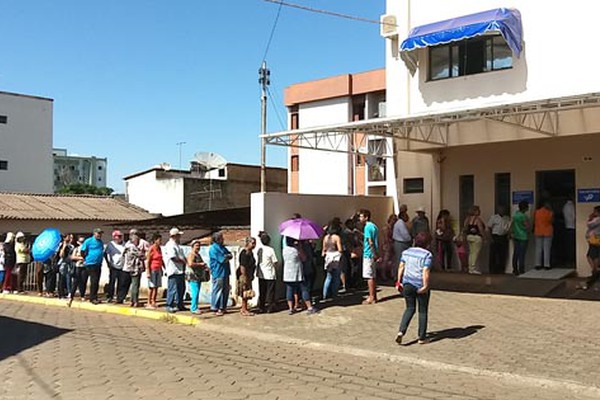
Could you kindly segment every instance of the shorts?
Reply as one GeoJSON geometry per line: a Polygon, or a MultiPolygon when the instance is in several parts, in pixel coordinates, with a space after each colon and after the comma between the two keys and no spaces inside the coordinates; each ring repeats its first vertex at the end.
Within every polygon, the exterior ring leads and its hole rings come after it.
{"type": "Polygon", "coordinates": [[[154,270],[156,271],[151,271],[150,277],[148,281],[148,284],[149,288],[160,288],[162,283],[162,270],[154,270]]]}
{"type": "Polygon", "coordinates": [[[363,257],[363,259],[362,274],[364,279],[375,279],[376,275],[376,263],[374,259],[373,258],[369,258],[363,257]]]}
{"type": "Polygon", "coordinates": [[[589,247],[587,253],[587,257],[588,257],[593,260],[600,258],[600,246],[593,245],[589,245],[589,247]]]}

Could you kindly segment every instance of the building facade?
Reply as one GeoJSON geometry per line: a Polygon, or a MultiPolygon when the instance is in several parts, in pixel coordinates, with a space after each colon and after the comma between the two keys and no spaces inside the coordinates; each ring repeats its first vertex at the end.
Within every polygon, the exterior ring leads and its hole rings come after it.
{"type": "Polygon", "coordinates": [[[88,157],[68,154],[67,149],[58,149],[54,148],[52,152],[54,167],[54,190],[55,192],[66,186],[77,183],[90,185],[97,187],[106,187],[107,181],[107,158],[99,158],[94,156],[88,157]]]}
{"type": "MultiPolygon", "coordinates": [[[[244,207],[249,207],[251,193],[260,191],[260,167],[256,166],[231,163],[227,163],[225,167],[209,171],[202,171],[195,168],[193,164],[189,170],[174,170],[162,167],[157,167],[125,177],[126,196],[129,202],[154,213],[170,216],[187,213],[244,207]]],[[[287,188],[287,172],[285,168],[267,167],[267,191],[276,192],[285,192],[287,188]]]]}
{"type": "Polygon", "coordinates": [[[53,99],[5,92],[0,92],[0,191],[39,193],[52,193],[52,151],[53,129],[53,99]]]}
{"type": "MultiPolygon", "coordinates": [[[[332,146],[315,144],[359,134],[392,143],[389,160],[396,168],[386,170],[386,179],[392,179],[394,190],[386,192],[413,209],[423,206],[433,218],[441,208],[450,210],[458,229],[471,205],[479,205],[485,220],[501,206],[515,207],[519,200],[529,200],[532,209],[543,202],[550,202],[554,212],[554,232],[552,248],[552,266],[574,267],[580,276],[588,276],[591,270],[586,260],[586,220],[593,207],[600,204],[600,159],[595,153],[600,141],[600,81],[594,78],[600,54],[589,50],[586,41],[574,40],[570,32],[577,32],[579,37],[595,37],[594,13],[589,2],[575,0],[568,5],[554,4],[541,5],[534,2],[484,0],[476,2],[461,0],[451,2],[435,1],[387,0],[386,15],[382,17],[382,34],[386,49],[385,88],[386,117],[356,122],[317,121],[314,125],[273,134],[267,139],[287,142],[291,146],[333,151],[332,146]],[[568,244],[562,208],[569,199],[576,203],[576,244],[568,244]]],[[[330,182],[314,174],[311,191],[329,193],[330,182]]],[[[313,159],[300,158],[298,191],[302,191],[302,165],[323,162],[318,157],[313,159]]],[[[534,267],[532,239],[529,250],[528,268],[534,267]]],[[[377,157],[378,153],[363,147],[366,157],[377,157]]],[[[296,152],[304,151],[290,148],[290,164],[296,152]]],[[[341,181],[347,178],[340,169],[341,181]]],[[[291,108],[290,122],[296,110],[291,108]]],[[[485,254],[480,262],[486,266],[485,254]]]]}

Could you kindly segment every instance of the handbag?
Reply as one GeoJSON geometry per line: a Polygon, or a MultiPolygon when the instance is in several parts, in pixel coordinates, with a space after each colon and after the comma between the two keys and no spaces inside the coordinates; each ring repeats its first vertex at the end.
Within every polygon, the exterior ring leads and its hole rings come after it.
{"type": "Polygon", "coordinates": [[[256,295],[254,290],[250,289],[251,290],[246,290],[242,292],[242,298],[245,299],[251,299],[255,297],[256,295]]]}
{"type": "Polygon", "coordinates": [[[594,246],[600,246],[600,236],[592,232],[588,237],[588,244],[594,246]]]}

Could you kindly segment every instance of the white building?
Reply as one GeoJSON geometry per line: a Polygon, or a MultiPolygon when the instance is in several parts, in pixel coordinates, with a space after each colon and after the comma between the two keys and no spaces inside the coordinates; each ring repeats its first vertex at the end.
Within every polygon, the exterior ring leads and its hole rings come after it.
{"type": "Polygon", "coordinates": [[[550,201],[555,211],[555,232],[552,252],[554,265],[567,264],[561,206],[569,198],[576,200],[576,270],[579,275],[589,275],[590,269],[586,261],[585,222],[593,206],[600,204],[600,159],[595,153],[600,146],[600,80],[595,78],[600,53],[593,51],[585,38],[597,38],[595,5],[587,1],[575,0],[567,4],[487,0],[475,1],[409,0],[387,0],[386,14],[383,18],[382,32],[386,45],[385,86],[386,117],[355,122],[341,116],[348,105],[339,105],[340,96],[305,96],[300,103],[290,106],[290,131],[271,134],[267,143],[290,145],[290,190],[302,193],[338,193],[350,178],[345,162],[349,154],[363,153],[374,158],[381,153],[368,146],[348,146],[348,138],[364,135],[391,143],[388,162],[398,168],[386,170],[386,192],[413,209],[424,205],[433,216],[441,209],[449,209],[460,225],[468,208],[474,204],[480,205],[485,220],[500,205],[514,205],[520,198],[535,203],[550,201]],[[328,159],[340,166],[331,174],[315,174],[328,159]],[[335,150],[340,154],[316,156],[304,149],[335,150]],[[304,173],[312,176],[310,184],[303,184],[304,173]],[[322,118],[327,114],[337,117],[322,118]]]}
{"type": "Polygon", "coordinates": [[[44,193],[51,193],[53,188],[52,168],[53,112],[53,99],[5,92],[0,92],[0,191],[44,193]]]}
{"type": "Polygon", "coordinates": [[[52,152],[54,164],[54,191],[58,191],[62,187],[77,183],[86,184],[97,187],[106,187],[107,181],[107,158],[100,158],[93,156],[89,157],[76,155],[69,155],[66,149],[61,149],[55,148],[52,152]]]}

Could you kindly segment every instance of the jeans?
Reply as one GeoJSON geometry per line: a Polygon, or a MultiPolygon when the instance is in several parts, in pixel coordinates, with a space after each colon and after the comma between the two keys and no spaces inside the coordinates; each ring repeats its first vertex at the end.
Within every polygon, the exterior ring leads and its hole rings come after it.
{"type": "Polygon", "coordinates": [[[452,261],[453,249],[452,242],[448,240],[438,240],[437,242],[438,260],[442,269],[446,271],[452,269],[452,261]]]}
{"type": "Polygon", "coordinates": [[[394,250],[396,257],[397,255],[398,264],[400,260],[403,252],[412,246],[412,242],[408,241],[403,242],[394,240],[394,250]]]}
{"type": "Polygon", "coordinates": [[[88,277],[90,281],[90,301],[98,301],[98,294],[101,266],[100,264],[92,264],[90,265],[86,265],[82,274],[83,280],[82,285],[87,286],[88,277]]]}
{"type": "Polygon", "coordinates": [[[201,282],[197,281],[188,281],[189,284],[191,300],[190,311],[195,312],[198,310],[199,296],[201,288],[201,282]]]}
{"type": "Polygon", "coordinates": [[[57,282],[57,272],[53,269],[49,271],[44,273],[44,277],[46,292],[50,294],[54,294],[56,290],[57,282]]]}
{"type": "Polygon", "coordinates": [[[514,241],[513,239],[514,249],[512,261],[513,273],[517,273],[522,274],[525,272],[525,258],[528,245],[528,240],[519,240],[515,239],[514,241]]]}
{"type": "Polygon", "coordinates": [[[229,296],[229,276],[222,278],[212,278],[211,308],[212,311],[224,310],[227,308],[227,304],[229,296]]]}
{"type": "Polygon", "coordinates": [[[180,310],[184,309],[185,280],[183,274],[175,274],[168,277],[168,281],[167,296],[166,306],[172,308],[176,308],[180,310]]]}
{"type": "Polygon", "coordinates": [[[120,274],[121,270],[109,266],[109,280],[106,292],[106,296],[107,300],[112,300],[115,296],[115,291],[117,290],[118,292],[118,284],[120,280],[120,274]]]}
{"type": "Polygon", "coordinates": [[[507,235],[492,235],[492,241],[490,247],[490,273],[495,274],[503,274],[505,271],[507,259],[508,249],[508,239],[507,235]]]}
{"type": "Polygon", "coordinates": [[[70,295],[71,298],[74,298],[76,292],[78,289],[82,300],[84,299],[86,291],[87,282],[84,278],[84,267],[76,267],[74,271],[71,288],[70,295]]]}
{"type": "Polygon", "coordinates": [[[399,331],[404,335],[406,332],[413,316],[414,316],[416,309],[416,304],[418,304],[419,321],[418,328],[418,337],[420,341],[426,339],[428,316],[428,307],[430,296],[430,291],[420,294],[417,293],[417,288],[409,284],[405,284],[403,293],[406,304],[406,308],[402,317],[399,328],[399,331]]]}
{"type": "Polygon", "coordinates": [[[341,272],[340,268],[331,268],[327,271],[323,289],[323,299],[337,296],[338,291],[340,283],[340,276],[341,272]]]}
{"type": "Polygon", "coordinates": [[[275,292],[276,280],[268,280],[259,278],[259,289],[258,306],[260,310],[265,310],[267,302],[268,304],[268,310],[273,311],[275,307],[275,292]]]}
{"type": "Polygon", "coordinates": [[[294,301],[294,294],[297,293],[301,294],[302,301],[309,301],[311,300],[309,291],[306,282],[302,281],[300,282],[286,282],[286,297],[287,301],[294,301]]]}
{"type": "Polygon", "coordinates": [[[62,273],[59,273],[59,283],[58,287],[59,297],[63,298],[70,296],[73,287],[74,275],[74,271],[69,273],[68,267],[64,265],[62,273]]]}
{"type": "Polygon", "coordinates": [[[131,284],[131,277],[130,273],[121,270],[117,270],[117,297],[116,299],[117,303],[123,303],[125,300],[131,284]]]}
{"type": "Polygon", "coordinates": [[[131,284],[131,288],[130,295],[132,304],[137,305],[139,302],[139,291],[140,287],[141,273],[137,273],[139,274],[134,276],[132,274],[130,277],[131,284]]]}
{"type": "MultiPolygon", "coordinates": [[[[0,290],[1,292],[3,285],[5,276],[5,272],[6,271],[2,270],[0,272],[0,290]]],[[[11,272],[10,270],[9,273],[11,272]]]]}
{"type": "Polygon", "coordinates": [[[550,267],[550,260],[552,241],[552,236],[535,236],[535,266],[550,267]]]}

